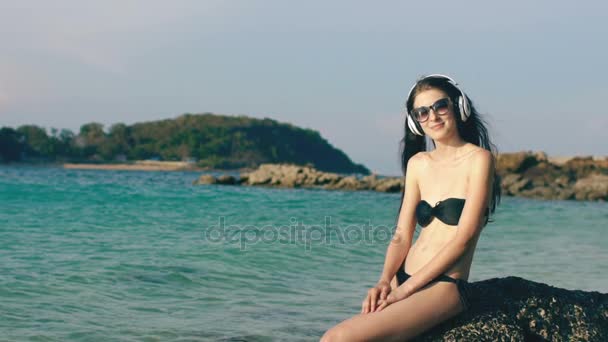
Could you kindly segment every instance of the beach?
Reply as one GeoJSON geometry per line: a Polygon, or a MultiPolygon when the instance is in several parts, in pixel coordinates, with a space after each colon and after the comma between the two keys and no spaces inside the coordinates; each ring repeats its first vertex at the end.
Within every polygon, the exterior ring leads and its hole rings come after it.
{"type": "Polygon", "coordinates": [[[184,171],[188,170],[203,171],[207,169],[196,167],[196,165],[192,163],[179,161],[160,161],[138,160],[128,163],[67,163],[61,164],[61,168],[70,169],[106,170],[116,170],[139,171],[184,171]]]}

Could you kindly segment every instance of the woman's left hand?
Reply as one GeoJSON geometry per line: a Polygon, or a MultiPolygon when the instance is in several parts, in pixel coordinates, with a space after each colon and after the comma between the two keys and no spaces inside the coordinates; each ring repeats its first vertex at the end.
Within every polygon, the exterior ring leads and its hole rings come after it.
{"type": "Polygon", "coordinates": [[[374,312],[379,312],[389,305],[409,297],[410,294],[409,287],[405,286],[406,282],[391,292],[387,297],[386,300],[380,300],[379,304],[374,312]]]}

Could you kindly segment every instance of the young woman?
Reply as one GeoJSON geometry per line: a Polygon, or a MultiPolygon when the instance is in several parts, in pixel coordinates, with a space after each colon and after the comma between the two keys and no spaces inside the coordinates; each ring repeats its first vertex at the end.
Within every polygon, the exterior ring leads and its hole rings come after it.
{"type": "Polygon", "coordinates": [[[361,313],[333,327],[322,336],[322,341],[356,341],[385,340],[403,341],[414,337],[442,322],[468,309],[467,281],[476,245],[480,234],[500,199],[500,188],[495,165],[495,147],[490,141],[486,127],[471,101],[452,78],[442,75],[430,75],[417,81],[410,91],[406,104],[405,136],[402,141],[402,167],[405,177],[405,190],[402,195],[394,237],[388,247],[383,270],[379,280],[368,292],[362,304],[361,313]],[[423,227],[414,245],[412,243],[416,223],[423,227]],[[427,151],[426,136],[433,143],[434,149],[427,151]]]}

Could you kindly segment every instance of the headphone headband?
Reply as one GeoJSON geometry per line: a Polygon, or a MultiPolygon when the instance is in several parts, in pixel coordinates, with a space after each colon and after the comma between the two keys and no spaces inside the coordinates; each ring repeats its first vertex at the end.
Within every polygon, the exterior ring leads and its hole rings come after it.
{"type": "Polygon", "coordinates": [[[418,122],[411,116],[410,110],[407,106],[410,99],[414,90],[419,83],[427,79],[431,78],[435,78],[444,79],[453,86],[460,94],[457,99],[457,101],[462,121],[466,121],[470,115],[470,105],[469,100],[465,93],[458,86],[455,80],[454,80],[448,76],[440,74],[431,74],[420,79],[412,86],[408,94],[406,102],[406,107],[407,115],[406,119],[408,127],[413,133],[417,135],[424,136],[422,128],[418,122]]]}

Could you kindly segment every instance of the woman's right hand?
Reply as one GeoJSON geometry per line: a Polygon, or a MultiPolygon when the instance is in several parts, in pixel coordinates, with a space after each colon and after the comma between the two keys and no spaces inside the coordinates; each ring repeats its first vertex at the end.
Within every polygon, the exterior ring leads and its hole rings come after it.
{"type": "Polygon", "coordinates": [[[386,300],[387,296],[391,291],[391,287],[389,281],[384,280],[380,280],[375,286],[369,289],[366,298],[363,300],[361,312],[362,314],[371,312],[375,312],[379,300],[386,300]]]}

